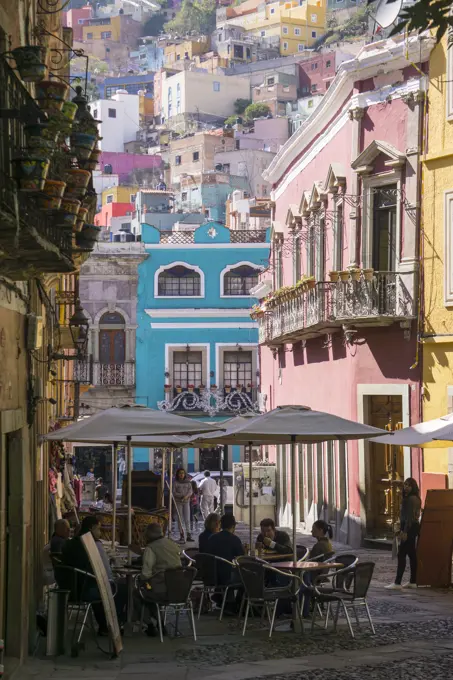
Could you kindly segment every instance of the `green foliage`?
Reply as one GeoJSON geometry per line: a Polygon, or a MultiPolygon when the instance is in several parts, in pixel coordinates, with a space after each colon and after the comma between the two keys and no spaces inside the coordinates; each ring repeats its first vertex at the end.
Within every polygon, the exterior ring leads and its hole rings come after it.
{"type": "Polygon", "coordinates": [[[362,36],[367,34],[368,30],[369,12],[369,7],[362,7],[348,18],[345,22],[338,26],[333,25],[329,25],[329,30],[319,41],[316,45],[324,44],[328,45],[333,43],[351,39],[362,36]]]}
{"type": "Polygon", "coordinates": [[[239,115],[243,114],[245,110],[251,103],[252,102],[248,99],[244,99],[240,98],[234,102],[234,108],[235,112],[239,115]]]}
{"type": "Polygon", "coordinates": [[[235,114],[230,116],[225,120],[224,125],[233,125],[236,123],[237,119],[238,116],[235,114]]]}
{"type": "Polygon", "coordinates": [[[247,119],[252,120],[256,118],[265,117],[272,112],[267,104],[257,102],[249,105],[245,108],[244,114],[247,119]]]}
{"type": "Polygon", "coordinates": [[[144,26],[144,30],[143,34],[146,36],[158,36],[163,29],[165,24],[166,18],[165,14],[161,13],[157,13],[152,15],[150,19],[146,22],[144,26]]]}
{"type": "Polygon", "coordinates": [[[400,15],[400,21],[391,32],[391,36],[404,30],[409,32],[416,31],[420,33],[429,30],[436,30],[436,41],[439,42],[449,28],[453,28],[453,15],[450,14],[452,4],[450,0],[419,0],[419,2],[405,8],[400,15]]]}
{"type": "Polygon", "coordinates": [[[215,0],[183,0],[179,11],[173,20],[164,25],[167,32],[175,32],[182,35],[187,33],[202,34],[209,34],[215,29],[216,17],[216,4],[215,0]]]}
{"type": "MultiPolygon", "coordinates": [[[[88,71],[95,74],[101,74],[108,73],[109,69],[109,65],[104,61],[94,56],[89,56],[88,65],[88,71]]],[[[84,73],[86,66],[86,59],[82,57],[75,57],[71,62],[71,73],[84,73]]]]}

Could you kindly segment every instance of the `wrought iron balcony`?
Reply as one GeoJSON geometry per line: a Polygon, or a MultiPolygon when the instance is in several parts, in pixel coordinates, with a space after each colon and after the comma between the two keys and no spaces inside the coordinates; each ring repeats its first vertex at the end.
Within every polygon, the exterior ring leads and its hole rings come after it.
{"type": "Polygon", "coordinates": [[[264,314],[258,313],[257,318],[259,325],[259,343],[272,345],[300,340],[318,336],[322,333],[332,333],[344,324],[350,324],[356,326],[386,326],[396,321],[403,321],[416,318],[416,271],[402,273],[396,272],[375,272],[371,280],[367,280],[362,276],[359,281],[318,282],[312,290],[289,293],[285,298],[270,301],[264,314]]]}
{"type": "MultiPolygon", "coordinates": [[[[34,197],[18,190],[17,181],[13,179],[12,160],[26,147],[25,125],[43,119],[43,114],[26,88],[4,59],[0,57],[0,246],[0,263],[2,271],[11,277],[25,279],[37,272],[69,272],[75,269],[72,259],[72,229],[55,225],[46,212],[39,209],[34,197]]],[[[51,161],[47,178],[61,180],[68,162],[65,158],[51,161]]]]}
{"type": "Polygon", "coordinates": [[[135,387],[135,362],[126,362],[122,364],[105,364],[98,362],[94,362],[93,367],[93,379],[92,384],[95,386],[118,387],[135,387]]]}
{"type": "Polygon", "coordinates": [[[258,413],[257,388],[251,387],[214,387],[189,388],[178,387],[166,390],[166,399],[158,403],[158,408],[163,411],[176,412],[206,413],[212,416],[219,414],[233,414],[258,413]]]}

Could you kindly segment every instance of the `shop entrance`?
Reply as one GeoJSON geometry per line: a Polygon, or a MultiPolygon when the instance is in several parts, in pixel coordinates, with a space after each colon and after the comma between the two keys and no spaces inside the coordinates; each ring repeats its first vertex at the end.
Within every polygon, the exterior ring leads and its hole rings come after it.
{"type": "MultiPolygon", "coordinates": [[[[391,446],[381,444],[369,443],[369,473],[366,480],[367,532],[369,536],[378,537],[393,537],[393,525],[398,521],[404,477],[404,452],[403,447],[391,446]]],[[[369,424],[381,429],[394,430],[402,428],[402,396],[373,395],[369,397],[369,424]]]]}
{"type": "MultiPolygon", "coordinates": [[[[79,446],[76,447],[77,471],[78,475],[85,476],[92,468],[94,473],[95,478],[101,477],[106,485],[111,488],[112,482],[112,446],[99,447],[79,446]]],[[[117,457],[120,462],[120,450],[117,457]]]]}

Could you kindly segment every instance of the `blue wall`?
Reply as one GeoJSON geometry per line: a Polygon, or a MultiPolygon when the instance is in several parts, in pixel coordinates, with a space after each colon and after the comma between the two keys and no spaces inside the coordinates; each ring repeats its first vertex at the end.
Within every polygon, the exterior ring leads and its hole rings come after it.
{"type": "MultiPolygon", "coordinates": [[[[182,351],[186,344],[200,346],[210,345],[206,350],[207,363],[205,384],[215,384],[220,386],[221,376],[217,375],[216,358],[216,343],[223,345],[243,345],[246,350],[258,345],[258,326],[250,318],[247,312],[256,301],[252,296],[221,297],[220,280],[221,272],[229,265],[246,262],[265,268],[269,255],[269,232],[266,243],[250,244],[230,244],[230,231],[218,222],[207,222],[194,231],[194,244],[159,244],[159,230],[150,225],[142,224],[142,238],[149,256],[139,267],[136,348],[136,401],[153,408],[165,398],[164,384],[172,379],[164,377],[165,371],[172,369],[166,363],[166,345],[179,345],[182,351]],[[196,266],[203,272],[205,280],[203,297],[189,298],[155,297],[154,285],[156,272],[159,268],[177,262],[196,266]],[[209,312],[202,313],[204,309],[213,310],[211,316],[209,312]],[[210,371],[214,371],[214,377],[209,376],[210,371]]],[[[148,450],[134,450],[135,464],[148,462],[148,450]]],[[[235,446],[229,456],[229,462],[239,460],[240,448],[235,446]]],[[[194,467],[194,450],[188,450],[189,469],[194,467]]]]}

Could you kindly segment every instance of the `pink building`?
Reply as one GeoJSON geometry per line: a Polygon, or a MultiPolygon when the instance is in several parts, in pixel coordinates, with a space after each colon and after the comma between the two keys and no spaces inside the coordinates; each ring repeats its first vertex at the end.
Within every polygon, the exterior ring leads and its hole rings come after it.
{"type": "Polygon", "coordinates": [[[108,171],[114,174],[118,174],[120,183],[126,183],[128,177],[133,170],[148,170],[157,172],[156,177],[158,182],[159,176],[158,172],[162,165],[162,158],[158,155],[137,154],[122,152],[109,152],[105,151],[101,153],[100,162],[100,168],[104,173],[107,165],[108,171]]]}
{"type": "MultiPolygon", "coordinates": [[[[261,354],[261,388],[268,410],[283,404],[301,404],[380,427],[392,429],[419,422],[420,376],[417,349],[417,313],[419,206],[421,112],[427,80],[410,62],[417,63],[424,72],[432,45],[427,39],[410,38],[407,53],[403,38],[366,45],[354,59],[343,63],[319,107],[283,147],[262,177],[273,185],[273,239],[270,264],[255,292],[262,301],[261,310],[253,315],[259,322],[261,354]],[[304,276],[314,278],[295,287],[304,276]]],[[[323,517],[333,525],[336,539],[358,546],[364,538],[384,538],[390,536],[399,511],[402,482],[408,475],[420,480],[421,458],[418,451],[361,442],[338,442],[299,447],[297,515],[301,525],[310,528],[313,521],[323,517]]],[[[291,525],[289,458],[283,446],[274,451],[279,472],[279,524],[291,525]]]]}
{"type": "Polygon", "coordinates": [[[78,9],[71,9],[65,12],[65,25],[73,29],[73,39],[77,41],[82,41],[83,37],[83,25],[85,21],[92,18],[92,8],[89,4],[78,9]]]}
{"type": "Polygon", "coordinates": [[[105,203],[101,208],[100,212],[95,215],[94,222],[95,225],[110,228],[111,226],[112,219],[118,217],[129,217],[129,222],[133,212],[135,209],[135,205],[131,203],[119,202],[105,203]]]}

